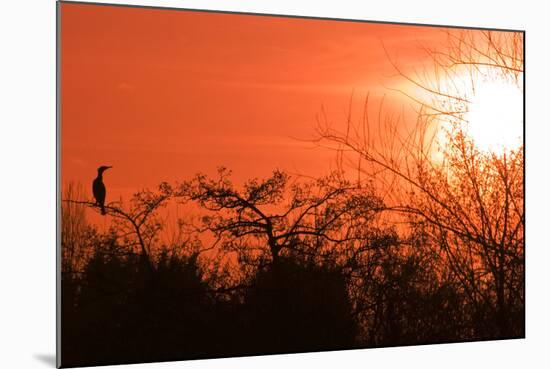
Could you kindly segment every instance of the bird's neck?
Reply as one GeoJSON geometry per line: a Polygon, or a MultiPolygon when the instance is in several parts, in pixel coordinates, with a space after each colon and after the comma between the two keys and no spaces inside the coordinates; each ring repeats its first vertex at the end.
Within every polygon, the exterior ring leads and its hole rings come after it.
{"type": "Polygon", "coordinates": [[[97,179],[103,180],[102,179],[103,175],[102,172],[98,172],[97,179]]]}

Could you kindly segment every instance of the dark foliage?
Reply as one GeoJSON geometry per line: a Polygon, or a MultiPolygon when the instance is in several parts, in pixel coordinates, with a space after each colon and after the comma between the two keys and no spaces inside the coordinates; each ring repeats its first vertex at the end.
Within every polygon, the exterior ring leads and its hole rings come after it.
{"type": "MultiPolygon", "coordinates": [[[[311,184],[287,186],[287,176],[277,172],[267,181],[250,180],[243,190],[235,189],[223,170],[219,180],[210,180],[203,176],[183,186],[178,196],[196,201],[211,214],[202,218],[203,228],[192,232],[210,231],[216,238],[214,246],[205,248],[193,237],[165,246],[158,240],[162,225],[155,211],[173,196],[171,188],[164,186],[159,193],[144,191],[137,195],[131,209],[106,203],[107,215],[115,219],[113,227],[103,235],[85,222],[84,214],[75,207],[65,207],[62,271],[62,362],[64,367],[330,350],[524,337],[523,268],[510,273],[517,288],[504,295],[508,298],[500,304],[491,274],[468,274],[453,257],[461,253],[445,253],[444,242],[429,238],[420,224],[411,235],[401,236],[391,227],[380,227],[375,220],[384,205],[378,198],[364,188],[355,188],[334,176],[311,184]],[[282,201],[284,192],[289,194],[290,202],[282,201]],[[230,259],[223,267],[217,258],[230,259]],[[273,210],[273,203],[286,208],[273,210]]],[[[78,201],[69,204],[96,208],[94,203],[78,201]]]]}
{"type": "Polygon", "coordinates": [[[62,333],[63,337],[63,366],[152,361],[204,356],[208,350],[211,333],[211,317],[214,313],[212,300],[207,293],[207,286],[203,281],[194,257],[183,258],[161,254],[157,263],[155,273],[151,273],[146,261],[139,256],[119,257],[96,252],[88,263],[78,285],[72,276],[64,275],[62,283],[63,307],[62,333]]]}
{"type": "Polygon", "coordinates": [[[243,318],[245,325],[245,347],[252,353],[273,353],[313,351],[350,348],[354,346],[357,327],[352,315],[352,306],[347,291],[346,282],[341,272],[335,269],[310,263],[302,264],[291,259],[283,258],[255,274],[251,287],[246,293],[243,318]]]}

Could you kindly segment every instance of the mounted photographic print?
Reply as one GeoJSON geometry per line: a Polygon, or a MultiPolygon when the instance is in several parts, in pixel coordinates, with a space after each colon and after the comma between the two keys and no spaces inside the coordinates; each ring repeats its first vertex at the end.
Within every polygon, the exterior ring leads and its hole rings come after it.
{"type": "Polygon", "coordinates": [[[98,4],[58,2],[58,365],[68,367],[324,351],[519,338],[525,337],[524,188],[524,31],[519,31],[98,4]]]}

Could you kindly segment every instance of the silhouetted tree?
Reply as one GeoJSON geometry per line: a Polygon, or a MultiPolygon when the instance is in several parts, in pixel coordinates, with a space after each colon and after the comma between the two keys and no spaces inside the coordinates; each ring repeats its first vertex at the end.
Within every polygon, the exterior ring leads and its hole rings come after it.
{"type": "Polygon", "coordinates": [[[296,352],[341,349],[354,347],[357,330],[357,326],[352,313],[352,306],[347,290],[346,279],[339,269],[323,265],[318,265],[310,262],[302,263],[293,258],[282,257],[278,263],[270,265],[258,271],[251,282],[251,286],[246,292],[244,303],[244,316],[246,339],[246,350],[251,353],[273,353],[296,352]]]}
{"type": "Polygon", "coordinates": [[[97,208],[97,202],[68,199],[62,200],[68,204],[84,206],[97,211],[109,210],[108,215],[112,217],[114,223],[112,229],[116,236],[125,239],[121,246],[125,248],[125,253],[132,253],[139,252],[152,272],[154,268],[151,252],[154,242],[158,240],[159,233],[162,229],[163,225],[158,216],[158,210],[166,206],[169,200],[172,196],[172,187],[166,182],[160,184],[157,192],[146,189],[135,193],[129,202],[129,206],[125,209],[121,203],[112,202],[102,207],[104,208],[97,208]]]}
{"type": "Polygon", "coordinates": [[[426,71],[427,78],[405,75],[394,62],[395,68],[402,77],[423,91],[424,98],[418,98],[404,92],[418,107],[416,125],[378,115],[377,121],[369,117],[368,103],[363,117],[357,124],[350,119],[342,129],[335,128],[325,120],[319,122],[317,142],[357,155],[360,164],[356,169],[361,172],[363,178],[382,188],[387,210],[393,211],[396,223],[408,223],[412,229],[423,228],[423,243],[431,248],[441,264],[439,275],[451,273],[459,293],[467,300],[470,338],[503,338],[524,336],[524,216],[523,179],[524,167],[523,146],[501,152],[486,152],[479,150],[465,128],[469,100],[461,83],[466,75],[475,78],[500,78],[514,81],[520,89],[523,76],[523,37],[521,33],[507,32],[450,31],[449,36],[449,48],[444,50],[429,50],[434,62],[433,70],[426,71]],[[444,144],[438,141],[438,132],[445,136],[444,144]],[[378,126],[377,136],[369,127],[373,124],[378,126]]]}
{"type": "Polygon", "coordinates": [[[271,177],[261,181],[257,179],[250,180],[245,183],[242,190],[237,189],[230,180],[230,172],[224,168],[220,168],[217,178],[212,179],[200,174],[194,180],[181,184],[179,195],[185,201],[196,201],[207,212],[202,218],[201,232],[210,231],[221,244],[223,250],[237,252],[242,261],[254,261],[260,264],[269,259],[275,264],[283,253],[306,252],[321,258],[338,254],[340,246],[350,248],[354,242],[362,240],[364,236],[363,232],[381,210],[382,203],[369,188],[361,188],[354,186],[337,172],[314,181],[304,183],[300,182],[289,184],[290,177],[282,171],[275,171],[271,177]]]}
{"type": "Polygon", "coordinates": [[[65,365],[100,364],[164,360],[175,360],[183,358],[204,357],[208,350],[212,329],[210,322],[213,315],[213,299],[203,278],[195,255],[177,256],[162,251],[154,262],[155,270],[155,284],[150,283],[150,270],[148,261],[140,254],[119,255],[116,251],[120,246],[115,239],[104,239],[105,244],[100,246],[88,262],[79,283],[79,293],[74,297],[75,307],[71,315],[63,315],[63,324],[70,327],[63,338],[63,358],[65,365]]]}
{"type": "Polygon", "coordinates": [[[221,167],[217,178],[211,179],[203,175],[181,185],[178,195],[185,201],[197,201],[206,212],[202,217],[201,232],[211,231],[223,252],[235,254],[243,272],[241,285],[244,289],[244,323],[249,334],[245,339],[246,345],[262,352],[302,351],[312,349],[344,348],[354,344],[358,330],[348,289],[348,274],[344,272],[350,258],[368,248],[367,240],[383,204],[368,187],[355,187],[339,173],[335,172],[318,180],[289,182],[290,176],[276,170],[271,177],[265,180],[254,179],[246,182],[241,190],[236,188],[230,180],[230,172],[221,167]]]}

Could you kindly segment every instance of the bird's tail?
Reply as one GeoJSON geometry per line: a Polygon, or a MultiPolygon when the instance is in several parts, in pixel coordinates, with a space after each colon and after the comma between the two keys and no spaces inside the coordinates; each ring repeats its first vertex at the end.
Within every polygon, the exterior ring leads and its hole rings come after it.
{"type": "Polygon", "coordinates": [[[101,209],[101,215],[106,215],[106,211],[104,205],[102,205],[104,204],[100,205],[101,209]]]}

